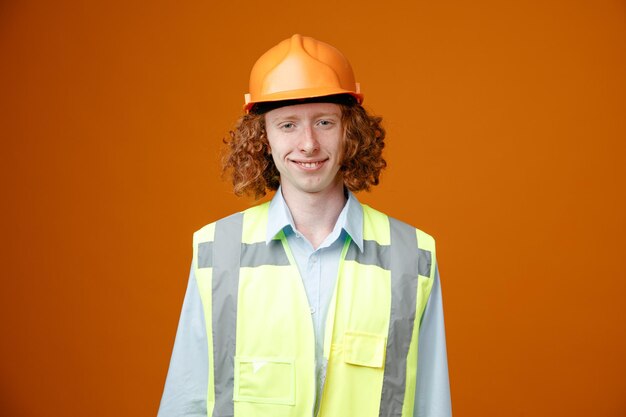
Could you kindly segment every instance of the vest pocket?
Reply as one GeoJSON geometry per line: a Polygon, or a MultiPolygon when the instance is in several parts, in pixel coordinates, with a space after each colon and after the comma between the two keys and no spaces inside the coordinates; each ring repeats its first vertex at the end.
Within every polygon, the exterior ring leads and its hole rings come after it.
{"type": "Polygon", "coordinates": [[[277,358],[236,357],[234,359],[234,385],[233,400],[238,401],[274,404],[295,405],[295,368],[293,359],[277,358]]]}
{"type": "Polygon", "coordinates": [[[349,331],[344,334],[344,362],[355,365],[377,368],[382,368],[385,360],[386,337],[368,333],[352,332],[349,331]]]}

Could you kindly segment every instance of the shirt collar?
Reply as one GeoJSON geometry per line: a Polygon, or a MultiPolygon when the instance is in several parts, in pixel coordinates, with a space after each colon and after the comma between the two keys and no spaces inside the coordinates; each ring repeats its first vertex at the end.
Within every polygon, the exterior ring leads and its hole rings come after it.
{"type": "MultiPolygon", "coordinates": [[[[338,218],[337,223],[335,227],[339,226],[348,234],[358,247],[361,252],[363,251],[363,210],[361,204],[352,192],[348,191],[348,199],[338,218]]],[[[295,230],[295,224],[289,209],[282,195],[280,186],[270,203],[268,211],[268,224],[266,234],[266,243],[268,243],[276,237],[278,233],[288,226],[295,230]]]]}

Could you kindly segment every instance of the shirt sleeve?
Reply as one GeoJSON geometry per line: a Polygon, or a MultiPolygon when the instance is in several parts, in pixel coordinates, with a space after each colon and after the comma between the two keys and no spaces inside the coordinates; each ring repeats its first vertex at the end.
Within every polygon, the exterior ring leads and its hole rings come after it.
{"type": "Polygon", "coordinates": [[[192,264],[190,275],[178,327],[175,342],[159,410],[158,417],[206,417],[207,413],[208,367],[208,348],[206,330],[203,308],[194,271],[194,265],[192,264]]]}
{"type": "Polygon", "coordinates": [[[434,281],[429,300],[420,325],[418,345],[418,366],[415,398],[414,417],[451,417],[451,406],[444,321],[441,288],[438,268],[436,264],[434,281]]]}

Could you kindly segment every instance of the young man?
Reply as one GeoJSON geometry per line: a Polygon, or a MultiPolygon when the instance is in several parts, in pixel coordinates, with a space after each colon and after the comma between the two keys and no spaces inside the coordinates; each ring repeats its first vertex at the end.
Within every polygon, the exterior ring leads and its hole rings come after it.
{"type": "Polygon", "coordinates": [[[232,174],[235,193],[262,196],[269,190],[277,190],[272,201],[210,224],[195,233],[193,265],[160,409],[159,416],[312,417],[451,416],[441,293],[433,239],[421,231],[359,203],[353,193],[378,184],[379,174],[386,164],[382,156],[385,135],[380,118],[368,115],[361,105],[363,98],[348,61],[336,48],[315,39],[294,35],[263,54],[252,70],[245,111],[232,132],[224,168],[232,174]]]}

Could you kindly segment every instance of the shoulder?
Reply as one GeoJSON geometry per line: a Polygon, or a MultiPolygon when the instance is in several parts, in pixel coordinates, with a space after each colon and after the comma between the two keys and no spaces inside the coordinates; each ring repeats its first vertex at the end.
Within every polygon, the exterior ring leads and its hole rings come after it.
{"type": "Polygon", "coordinates": [[[363,205],[364,217],[364,236],[370,230],[370,235],[375,237],[375,240],[384,242],[394,248],[391,252],[402,258],[411,259],[416,255],[417,274],[427,277],[434,278],[436,269],[436,255],[435,240],[431,235],[412,225],[385,214],[368,206],[363,205]],[[417,248],[416,252],[413,248],[417,248]]]}
{"type": "Polygon", "coordinates": [[[232,214],[205,225],[193,233],[193,237],[194,245],[199,242],[214,241],[215,229],[218,224],[229,225],[227,224],[239,223],[243,224],[244,217],[250,222],[257,223],[257,220],[267,216],[266,215],[270,203],[265,203],[251,207],[243,211],[232,214]]]}
{"type": "MultiPolygon", "coordinates": [[[[416,233],[419,247],[425,249],[434,251],[435,244],[435,240],[433,236],[412,225],[375,209],[362,203],[364,219],[364,230],[369,228],[375,230],[380,228],[380,226],[388,224],[388,230],[396,230],[402,233],[416,233]],[[368,222],[370,225],[368,228],[368,222]]],[[[380,230],[377,234],[381,234],[380,230]]]]}
{"type": "Polygon", "coordinates": [[[379,222],[388,222],[398,228],[414,230],[420,235],[426,238],[434,240],[434,237],[422,230],[415,226],[404,221],[389,215],[371,207],[365,204],[361,204],[363,208],[364,221],[379,222]]]}

